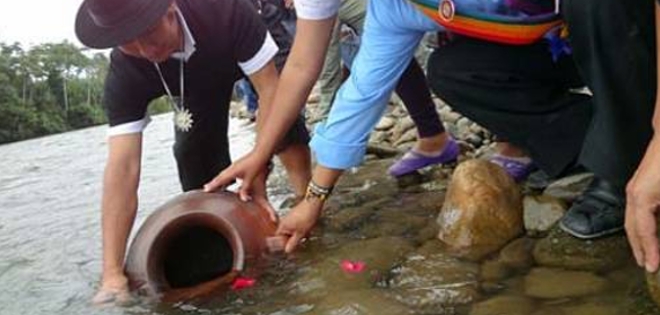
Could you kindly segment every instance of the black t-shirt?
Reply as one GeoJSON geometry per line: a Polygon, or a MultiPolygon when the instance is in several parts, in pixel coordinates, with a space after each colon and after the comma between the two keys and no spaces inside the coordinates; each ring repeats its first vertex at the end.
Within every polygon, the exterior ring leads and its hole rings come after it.
{"type": "MultiPolygon", "coordinates": [[[[185,63],[185,107],[197,118],[202,117],[210,106],[228,106],[234,82],[244,74],[237,63],[247,63],[253,66],[261,66],[272,59],[272,53],[264,53],[270,36],[255,8],[249,2],[242,0],[175,0],[195,42],[195,51],[185,63]]],[[[104,103],[111,128],[109,134],[139,132],[142,128],[135,127],[135,123],[145,120],[148,103],[166,93],[154,65],[146,59],[136,58],[125,54],[118,49],[114,49],[111,54],[111,62],[105,84],[104,103]],[[118,131],[129,125],[133,125],[131,130],[118,131]]],[[[165,79],[173,95],[179,96],[179,60],[171,58],[159,64],[165,79]]]]}

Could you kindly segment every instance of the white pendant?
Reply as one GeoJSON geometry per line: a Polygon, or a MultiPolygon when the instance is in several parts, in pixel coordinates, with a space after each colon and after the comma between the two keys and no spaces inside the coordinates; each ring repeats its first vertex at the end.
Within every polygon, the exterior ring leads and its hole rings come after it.
{"type": "Polygon", "coordinates": [[[192,127],[194,121],[193,120],[192,114],[190,112],[187,108],[182,108],[184,109],[174,111],[174,123],[176,128],[180,131],[184,132],[188,132],[192,127]]]}

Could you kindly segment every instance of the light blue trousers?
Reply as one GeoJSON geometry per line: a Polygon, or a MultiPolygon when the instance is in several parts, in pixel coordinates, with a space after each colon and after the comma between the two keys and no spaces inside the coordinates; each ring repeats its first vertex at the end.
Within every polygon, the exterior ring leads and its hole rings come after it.
{"type": "Polygon", "coordinates": [[[327,121],[318,126],[310,144],[320,165],[333,169],[346,169],[359,165],[363,160],[369,135],[385,111],[390,96],[402,74],[410,62],[424,34],[430,31],[440,31],[442,27],[423,14],[406,0],[369,0],[361,45],[351,68],[350,76],[338,91],[327,121]]]}

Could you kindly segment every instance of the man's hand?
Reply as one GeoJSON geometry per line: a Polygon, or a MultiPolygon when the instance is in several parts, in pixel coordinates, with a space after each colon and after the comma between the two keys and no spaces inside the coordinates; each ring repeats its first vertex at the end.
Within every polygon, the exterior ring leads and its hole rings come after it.
{"type": "Polygon", "coordinates": [[[304,200],[294,207],[280,222],[276,235],[289,237],[285,245],[285,252],[290,253],[294,251],[300,242],[309,232],[314,226],[320,216],[323,205],[322,201],[315,199],[310,200],[304,200]]]}
{"type": "Polygon", "coordinates": [[[267,198],[266,187],[266,183],[268,172],[267,166],[268,158],[264,158],[260,156],[255,152],[251,152],[234,163],[223,171],[208,183],[204,185],[204,192],[210,192],[219,190],[230,184],[236,179],[242,180],[238,193],[241,200],[245,202],[252,200],[260,206],[267,210],[272,221],[277,223],[277,215],[274,209],[270,204],[267,198]]]}
{"type": "Polygon", "coordinates": [[[269,158],[268,156],[262,156],[254,152],[252,152],[243,157],[221,172],[213,179],[204,185],[204,191],[207,192],[217,191],[232,183],[236,179],[241,179],[242,182],[238,192],[241,200],[248,201],[251,199],[250,194],[253,185],[258,176],[266,169],[269,158]]]}
{"type": "Polygon", "coordinates": [[[274,223],[277,223],[278,219],[277,213],[268,200],[267,193],[267,178],[270,171],[265,167],[262,172],[258,175],[253,184],[253,192],[254,202],[261,207],[266,210],[267,210],[270,218],[274,223]]]}
{"type": "Polygon", "coordinates": [[[645,268],[648,272],[654,272],[658,269],[660,258],[658,246],[658,242],[656,220],[656,215],[660,206],[660,167],[657,166],[660,161],[660,137],[657,133],[653,138],[648,147],[645,155],[633,178],[629,181],[626,191],[626,213],[625,224],[626,232],[638,265],[645,268]]]}

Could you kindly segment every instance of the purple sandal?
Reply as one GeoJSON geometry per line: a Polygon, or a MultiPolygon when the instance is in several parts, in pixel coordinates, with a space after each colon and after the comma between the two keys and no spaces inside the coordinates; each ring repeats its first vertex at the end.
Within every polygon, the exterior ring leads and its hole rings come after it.
{"type": "Polygon", "coordinates": [[[391,176],[398,177],[404,175],[433,164],[442,164],[452,162],[456,160],[461,150],[455,140],[449,139],[443,151],[437,156],[432,157],[420,154],[413,149],[411,149],[400,159],[389,168],[388,172],[391,176]]]}
{"type": "Polygon", "coordinates": [[[527,162],[523,162],[516,159],[511,158],[497,154],[495,154],[488,160],[491,162],[503,168],[516,182],[520,182],[526,179],[532,171],[536,169],[533,161],[527,162]]]}

